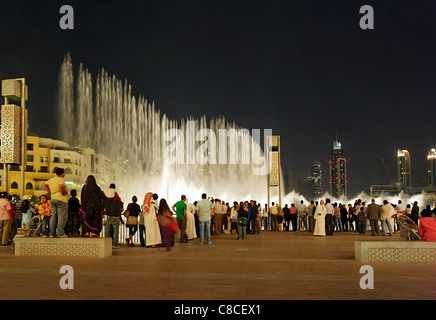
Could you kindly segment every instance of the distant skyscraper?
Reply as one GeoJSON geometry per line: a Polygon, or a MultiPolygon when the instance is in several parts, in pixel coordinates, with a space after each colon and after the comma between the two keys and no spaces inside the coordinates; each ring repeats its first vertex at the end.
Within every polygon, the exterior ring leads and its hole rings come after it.
{"type": "Polygon", "coordinates": [[[322,183],[322,172],[321,163],[318,161],[313,161],[311,165],[311,175],[303,179],[299,179],[298,184],[299,188],[299,192],[308,200],[312,200],[320,198],[323,194],[322,183]]]}
{"type": "Polygon", "coordinates": [[[409,152],[406,150],[399,150],[398,148],[397,155],[397,176],[398,182],[405,186],[410,186],[412,185],[411,180],[411,158],[409,152]]]}
{"type": "Polygon", "coordinates": [[[288,170],[285,175],[285,184],[284,182],[285,188],[285,193],[288,193],[293,191],[294,189],[294,174],[292,170],[288,170]]]}
{"type": "Polygon", "coordinates": [[[428,177],[428,185],[431,186],[436,186],[436,151],[433,147],[429,152],[427,156],[428,177]]]}
{"type": "Polygon", "coordinates": [[[333,142],[333,149],[331,153],[330,162],[329,160],[330,178],[329,184],[330,186],[330,194],[334,197],[338,197],[343,196],[347,197],[347,182],[348,184],[347,175],[347,169],[346,165],[347,161],[343,153],[342,149],[341,144],[338,140],[338,136],[336,136],[336,141],[333,142]]]}

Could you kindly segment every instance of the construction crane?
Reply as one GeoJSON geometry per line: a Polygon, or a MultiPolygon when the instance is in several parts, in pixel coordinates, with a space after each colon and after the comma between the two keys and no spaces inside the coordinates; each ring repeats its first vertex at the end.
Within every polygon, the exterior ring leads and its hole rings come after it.
{"type": "Polygon", "coordinates": [[[395,179],[392,179],[390,175],[387,167],[383,158],[382,156],[381,160],[387,175],[389,180],[389,184],[392,183],[396,182],[395,181],[395,179]]]}

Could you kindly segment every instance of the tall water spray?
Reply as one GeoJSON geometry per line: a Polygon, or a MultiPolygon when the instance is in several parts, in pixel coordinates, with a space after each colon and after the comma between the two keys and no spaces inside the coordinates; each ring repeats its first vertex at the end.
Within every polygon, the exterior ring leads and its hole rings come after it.
{"type": "MultiPolygon", "coordinates": [[[[67,54],[61,67],[60,78],[60,135],[63,140],[74,146],[91,147],[98,153],[102,153],[114,162],[123,163],[126,173],[119,182],[126,191],[126,196],[136,195],[140,198],[148,191],[156,192],[161,197],[167,197],[169,201],[178,200],[181,194],[186,194],[191,201],[200,199],[203,192],[229,201],[257,199],[265,202],[267,195],[267,184],[266,175],[254,175],[252,171],[260,165],[244,162],[243,157],[248,153],[264,156],[260,140],[255,141],[248,130],[240,128],[233,122],[229,122],[223,117],[212,118],[208,121],[205,115],[197,120],[189,116],[179,121],[172,120],[155,108],[154,102],[150,102],[142,96],[136,97],[132,94],[131,85],[110,75],[103,69],[94,80],[89,72],[81,63],[76,78],[74,78],[71,57],[67,54]],[[217,149],[213,155],[216,163],[199,164],[188,160],[189,153],[194,152],[207,142],[207,137],[189,146],[188,142],[197,137],[200,131],[212,132],[218,138],[220,129],[235,130],[238,134],[239,139],[236,159],[237,163],[231,161],[219,162],[218,159],[223,150],[217,149]],[[173,141],[168,141],[168,133],[173,129],[182,133],[182,140],[173,142],[182,144],[180,149],[185,150],[183,163],[169,164],[165,156],[169,145],[173,141]]],[[[226,160],[232,159],[235,150],[227,150],[226,160]]]]}

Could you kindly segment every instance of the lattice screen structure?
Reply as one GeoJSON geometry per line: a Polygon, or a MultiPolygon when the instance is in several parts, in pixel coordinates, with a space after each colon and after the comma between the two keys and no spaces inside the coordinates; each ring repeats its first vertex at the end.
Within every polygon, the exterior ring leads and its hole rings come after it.
{"type": "Polygon", "coordinates": [[[21,107],[14,105],[2,105],[1,110],[1,163],[21,164],[21,107]]]}
{"type": "Polygon", "coordinates": [[[436,250],[433,248],[369,248],[368,251],[368,261],[393,262],[436,262],[436,250]]]}

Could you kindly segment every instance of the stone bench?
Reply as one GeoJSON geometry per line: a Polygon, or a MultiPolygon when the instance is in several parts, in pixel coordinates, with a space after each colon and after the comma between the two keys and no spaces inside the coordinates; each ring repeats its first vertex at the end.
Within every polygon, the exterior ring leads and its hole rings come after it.
{"type": "Polygon", "coordinates": [[[436,262],[436,242],[422,241],[409,241],[405,240],[403,241],[355,241],[355,260],[366,262],[378,261],[383,262],[436,262]]]}
{"type": "Polygon", "coordinates": [[[32,237],[17,237],[14,239],[15,247],[15,256],[51,256],[74,257],[81,257],[104,258],[112,255],[112,238],[50,238],[32,237]]]}

